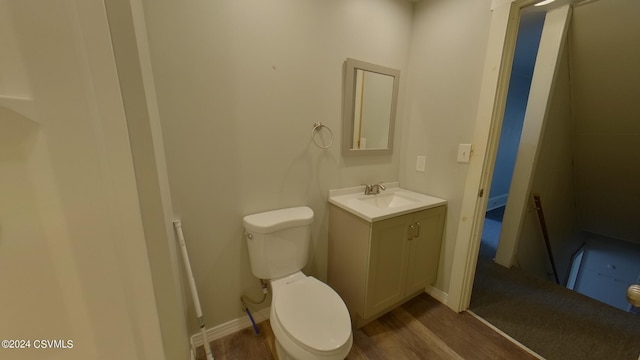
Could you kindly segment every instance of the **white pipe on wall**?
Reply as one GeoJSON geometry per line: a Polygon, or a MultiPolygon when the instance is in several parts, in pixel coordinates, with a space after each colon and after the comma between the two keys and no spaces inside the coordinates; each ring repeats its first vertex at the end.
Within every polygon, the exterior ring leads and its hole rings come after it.
{"type": "Polygon", "coordinates": [[[182,230],[181,220],[175,220],[173,224],[178,236],[178,239],[181,250],[184,263],[193,300],[198,322],[204,343],[204,346],[207,360],[214,360],[208,339],[207,340],[206,328],[200,304],[195,281],[193,276],[182,230]]]}

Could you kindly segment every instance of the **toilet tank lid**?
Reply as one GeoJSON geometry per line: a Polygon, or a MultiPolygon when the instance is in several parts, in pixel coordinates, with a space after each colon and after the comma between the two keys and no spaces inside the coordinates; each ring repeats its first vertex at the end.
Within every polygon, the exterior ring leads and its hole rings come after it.
{"type": "Polygon", "coordinates": [[[258,233],[270,233],[287,228],[307,225],[312,223],[314,214],[312,209],[308,207],[302,206],[301,207],[297,207],[281,209],[249,215],[245,216],[243,220],[244,226],[247,231],[252,231],[258,233]]]}

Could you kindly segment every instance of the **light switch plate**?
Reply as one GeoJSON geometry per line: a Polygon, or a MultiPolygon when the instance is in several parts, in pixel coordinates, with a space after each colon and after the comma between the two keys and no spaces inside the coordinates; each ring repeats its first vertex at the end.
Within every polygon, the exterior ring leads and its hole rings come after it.
{"type": "Polygon", "coordinates": [[[457,157],[457,161],[460,163],[469,163],[470,159],[471,148],[471,144],[459,144],[458,154],[457,157]]]}
{"type": "Polygon", "coordinates": [[[426,156],[417,156],[416,165],[416,171],[424,172],[425,170],[426,156]]]}

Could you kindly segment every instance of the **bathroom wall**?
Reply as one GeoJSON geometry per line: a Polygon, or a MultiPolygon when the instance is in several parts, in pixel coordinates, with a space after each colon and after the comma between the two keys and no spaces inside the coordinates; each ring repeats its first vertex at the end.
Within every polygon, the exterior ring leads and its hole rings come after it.
{"type": "Polygon", "coordinates": [[[456,161],[458,145],[472,141],[491,16],[489,0],[465,0],[457,1],[435,0],[416,3],[409,66],[409,75],[407,97],[404,104],[406,113],[402,130],[402,153],[400,171],[400,183],[410,189],[434,195],[448,200],[447,222],[436,288],[448,293],[456,235],[468,165],[456,161]],[[426,156],[426,172],[415,171],[416,158],[419,154],[426,156]]]}
{"type": "MultiPolygon", "coordinates": [[[[209,328],[243,316],[239,302],[241,292],[258,298],[259,284],[251,273],[242,224],[243,215],[289,206],[308,205],[315,211],[310,259],[305,272],[325,281],[327,258],[327,198],[329,189],[398,179],[403,121],[399,121],[393,155],[369,157],[342,157],[341,150],[342,74],[344,60],[349,57],[402,70],[399,103],[404,103],[413,4],[403,0],[355,0],[341,1],[259,0],[182,2],[147,0],[144,4],[151,58],[156,85],[174,212],[181,219],[204,314],[209,328]],[[329,150],[318,149],[311,141],[312,124],[319,120],[334,130],[335,142],[329,150]]],[[[193,316],[189,316],[191,333],[197,330],[193,316]]],[[[397,114],[399,120],[405,118],[402,105],[397,114]]],[[[479,50],[484,44],[468,43],[479,50]]]]}
{"type": "Polygon", "coordinates": [[[31,350],[0,349],[0,359],[164,359],[155,303],[127,132],[104,7],[101,1],[39,0],[12,1],[0,0],[0,41],[14,53],[1,56],[0,77],[0,260],[0,276],[3,291],[0,300],[0,339],[32,339],[31,350]],[[73,349],[34,349],[36,339],[60,339],[73,341],[73,349]]]}

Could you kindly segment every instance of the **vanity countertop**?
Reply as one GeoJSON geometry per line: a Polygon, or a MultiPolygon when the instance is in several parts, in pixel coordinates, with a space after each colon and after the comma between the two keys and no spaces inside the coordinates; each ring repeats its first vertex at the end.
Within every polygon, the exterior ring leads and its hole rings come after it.
{"type": "Polygon", "coordinates": [[[338,189],[329,191],[329,202],[369,222],[373,222],[417,211],[445,205],[447,202],[446,200],[401,188],[397,182],[383,183],[386,189],[378,194],[372,195],[364,195],[365,186],[338,189]]]}

